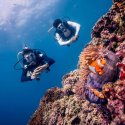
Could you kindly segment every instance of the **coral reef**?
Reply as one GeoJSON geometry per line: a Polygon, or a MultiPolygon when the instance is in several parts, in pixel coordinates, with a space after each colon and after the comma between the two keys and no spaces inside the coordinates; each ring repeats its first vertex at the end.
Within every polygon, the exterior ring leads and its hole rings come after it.
{"type": "Polygon", "coordinates": [[[109,11],[99,19],[95,25],[92,29],[91,37],[92,39],[84,48],[79,57],[78,66],[75,70],[70,72],[63,76],[62,81],[62,88],[53,88],[48,90],[45,95],[40,102],[39,107],[30,119],[27,125],[125,125],[125,65],[125,50],[124,52],[125,46],[125,0],[113,0],[113,4],[109,11]],[[105,63],[102,62],[102,58],[103,60],[105,63]]]}
{"type": "MultiPolygon", "coordinates": [[[[64,97],[59,99],[56,98],[56,101],[52,103],[53,102],[49,101],[46,102],[46,98],[49,98],[45,96],[42,100],[40,104],[40,108],[36,111],[31,120],[29,123],[31,125],[56,125],[73,124],[71,125],[78,124],[85,124],[90,123],[92,124],[99,123],[98,119],[100,116],[98,112],[95,104],[91,104],[90,102],[83,100],[78,100],[78,97],[75,95],[70,95],[70,97],[66,96],[62,96],[64,97]],[[87,120],[84,120],[85,119],[87,120]]],[[[50,91],[56,94],[55,89],[53,89],[50,91]]],[[[59,87],[58,90],[59,91],[60,91],[59,87]]],[[[51,99],[51,97],[47,100],[51,99]]],[[[57,89],[56,90],[57,92],[57,89]]]]}

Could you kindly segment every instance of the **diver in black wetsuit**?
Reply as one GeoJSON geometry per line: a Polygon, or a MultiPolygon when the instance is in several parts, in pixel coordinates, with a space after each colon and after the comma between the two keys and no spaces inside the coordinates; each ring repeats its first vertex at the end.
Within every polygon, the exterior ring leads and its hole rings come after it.
{"type": "Polygon", "coordinates": [[[51,58],[46,55],[46,54],[41,52],[40,50],[30,49],[27,47],[26,47],[22,50],[24,51],[19,52],[18,55],[22,54],[23,58],[22,59],[23,66],[22,71],[21,82],[30,81],[34,80],[32,79],[40,80],[40,77],[39,77],[41,73],[45,70],[50,71],[49,67],[56,62],[51,58]]]}

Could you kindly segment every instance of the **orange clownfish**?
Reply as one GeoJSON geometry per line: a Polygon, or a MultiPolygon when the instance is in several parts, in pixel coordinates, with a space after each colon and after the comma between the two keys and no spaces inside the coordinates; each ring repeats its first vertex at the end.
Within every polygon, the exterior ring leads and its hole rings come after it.
{"type": "Polygon", "coordinates": [[[105,58],[100,58],[102,59],[98,59],[94,61],[89,65],[89,69],[94,73],[98,73],[100,75],[104,73],[103,69],[106,64],[106,62],[105,58]]]}

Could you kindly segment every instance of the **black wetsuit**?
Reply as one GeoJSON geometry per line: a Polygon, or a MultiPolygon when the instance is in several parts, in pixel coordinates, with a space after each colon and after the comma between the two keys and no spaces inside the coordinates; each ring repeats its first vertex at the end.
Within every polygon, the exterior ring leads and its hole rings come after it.
{"type": "MultiPolygon", "coordinates": [[[[45,55],[40,56],[41,52],[39,51],[33,51],[34,55],[35,54],[36,59],[36,63],[37,64],[33,65],[28,66],[27,64],[27,62],[24,57],[23,64],[23,65],[27,65],[27,68],[23,68],[21,79],[21,82],[30,81],[32,81],[31,76],[27,76],[27,72],[33,72],[35,68],[36,69],[38,67],[43,65],[47,63],[49,66],[46,70],[50,71],[48,70],[51,70],[49,68],[52,64],[56,63],[55,62],[52,58],[48,57],[44,54],[45,55]]],[[[39,78],[36,78],[36,80],[39,80],[39,78]]]]}

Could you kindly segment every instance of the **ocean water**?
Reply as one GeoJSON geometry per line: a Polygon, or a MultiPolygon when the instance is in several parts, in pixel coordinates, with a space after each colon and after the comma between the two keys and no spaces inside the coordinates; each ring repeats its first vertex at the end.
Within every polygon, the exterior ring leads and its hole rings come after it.
{"type": "Polygon", "coordinates": [[[98,19],[108,11],[112,4],[111,0],[59,0],[38,0],[34,2],[33,0],[14,0],[10,2],[10,0],[1,0],[0,3],[0,38],[0,98],[0,125],[26,125],[29,119],[39,105],[40,100],[48,88],[55,87],[55,86],[62,87],[61,81],[63,75],[73,70],[77,67],[78,57],[83,48],[85,44],[91,40],[90,34],[92,28],[98,19]],[[15,71],[12,66],[16,63],[17,59],[16,57],[18,52],[23,48],[25,44],[32,48],[36,48],[44,50],[48,56],[52,57],[56,62],[55,64],[51,66],[51,71],[48,73],[43,73],[41,76],[41,81],[39,82],[35,81],[23,83],[20,82],[21,71],[15,71]],[[53,35],[53,31],[48,35],[47,31],[51,26],[54,19],[59,18],[66,18],[67,16],[71,20],[80,23],[81,27],[78,41],[74,43],[69,47],[65,46],[63,47],[59,46],[57,42],[54,41],[53,35]]]}

